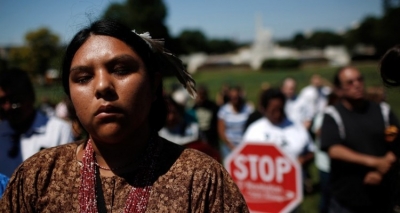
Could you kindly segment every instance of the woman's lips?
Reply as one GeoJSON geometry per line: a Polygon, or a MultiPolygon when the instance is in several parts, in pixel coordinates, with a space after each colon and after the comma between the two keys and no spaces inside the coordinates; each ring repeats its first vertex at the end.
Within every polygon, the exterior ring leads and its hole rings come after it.
{"type": "Polygon", "coordinates": [[[122,109],[119,108],[112,105],[101,105],[97,110],[95,113],[95,117],[101,118],[105,118],[114,116],[123,112],[122,109]]]}

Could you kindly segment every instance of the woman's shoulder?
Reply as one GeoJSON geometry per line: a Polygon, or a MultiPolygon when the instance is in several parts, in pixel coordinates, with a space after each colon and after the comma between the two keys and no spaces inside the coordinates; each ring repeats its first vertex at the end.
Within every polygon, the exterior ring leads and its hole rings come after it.
{"type": "Polygon", "coordinates": [[[230,106],[232,106],[228,103],[224,104],[218,109],[219,114],[220,113],[226,113],[230,111],[230,106]]]}
{"type": "Polygon", "coordinates": [[[40,172],[53,170],[55,165],[66,166],[66,163],[76,160],[76,149],[82,141],[78,141],[66,144],[44,149],[35,154],[26,160],[16,169],[16,173],[20,173],[23,172],[26,176],[29,173],[36,173],[40,172]]]}
{"type": "Polygon", "coordinates": [[[254,108],[254,104],[250,102],[246,102],[244,106],[244,110],[249,113],[250,111],[250,113],[253,112],[255,107],[254,108]]]}
{"type": "Polygon", "coordinates": [[[222,164],[220,163],[210,156],[198,150],[190,148],[186,148],[182,154],[180,159],[179,160],[183,162],[186,162],[186,165],[190,167],[194,167],[197,169],[202,168],[207,169],[214,168],[218,168],[218,169],[222,167],[222,164]]]}
{"type": "Polygon", "coordinates": [[[73,142],[57,146],[49,148],[43,149],[26,160],[25,162],[34,162],[42,158],[50,158],[59,157],[66,156],[64,157],[73,156],[71,155],[75,156],[76,153],[75,152],[77,148],[83,141],[77,141],[73,142]]]}
{"type": "Polygon", "coordinates": [[[163,139],[164,140],[163,144],[163,153],[165,153],[161,157],[164,164],[169,161],[174,161],[169,163],[169,167],[172,169],[184,169],[188,171],[193,170],[200,170],[219,169],[223,168],[222,164],[217,161],[213,158],[202,152],[194,149],[188,148],[172,143],[167,140],[163,139]]]}
{"type": "Polygon", "coordinates": [[[263,131],[261,132],[268,131],[272,126],[272,125],[268,120],[268,119],[263,116],[263,117],[260,118],[251,123],[247,129],[247,131],[263,131]]]}
{"type": "MultiPolygon", "coordinates": [[[[150,202],[149,204],[152,209],[153,205],[155,210],[160,211],[160,209],[171,211],[171,206],[175,206],[174,211],[183,212],[193,211],[196,209],[204,209],[198,211],[211,212],[248,212],[246,204],[238,188],[228,173],[220,163],[207,155],[197,150],[186,148],[182,148],[180,153],[168,170],[168,171],[160,176],[154,186],[152,194],[158,202],[150,202]]],[[[175,149],[176,145],[171,144],[171,148],[175,149]]],[[[167,141],[165,147],[170,147],[167,141]]]]}

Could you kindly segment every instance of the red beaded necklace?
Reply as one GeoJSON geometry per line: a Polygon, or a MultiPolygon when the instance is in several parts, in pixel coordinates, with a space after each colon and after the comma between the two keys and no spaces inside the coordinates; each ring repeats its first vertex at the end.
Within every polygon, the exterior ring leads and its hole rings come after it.
{"type": "MultiPolygon", "coordinates": [[[[124,213],[135,212],[145,212],[152,187],[152,181],[154,180],[156,159],[158,157],[159,149],[155,140],[150,139],[148,147],[146,149],[146,154],[141,166],[142,167],[139,171],[134,180],[125,204],[124,213]]],[[[97,164],[94,151],[91,142],[93,142],[89,139],[86,146],[82,161],[81,176],[81,185],[79,191],[79,195],[80,213],[98,213],[96,189],[96,177],[98,177],[96,166],[97,164]]]]}

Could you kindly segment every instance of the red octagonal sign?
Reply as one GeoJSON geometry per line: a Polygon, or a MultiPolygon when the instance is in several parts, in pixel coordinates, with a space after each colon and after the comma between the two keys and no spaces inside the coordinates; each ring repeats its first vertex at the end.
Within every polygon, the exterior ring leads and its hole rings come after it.
{"type": "Polygon", "coordinates": [[[278,147],[273,144],[269,144],[251,143],[247,142],[240,145],[229,155],[225,161],[225,166],[242,193],[251,212],[289,212],[299,205],[302,200],[302,190],[301,171],[298,162],[287,156],[278,147]]]}

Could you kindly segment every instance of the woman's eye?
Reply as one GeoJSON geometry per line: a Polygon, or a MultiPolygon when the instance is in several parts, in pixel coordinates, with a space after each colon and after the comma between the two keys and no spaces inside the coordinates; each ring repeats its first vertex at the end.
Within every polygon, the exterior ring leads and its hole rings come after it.
{"type": "Polygon", "coordinates": [[[74,78],[74,82],[81,84],[84,84],[88,82],[92,77],[93,76],[87,75],[80,75],[82,76],[77,76],[74,78]]]}
{"type": "Polygon", "coordinates": [[[78,79],[78,83],[85,83],[89,81],[90,77],[86,76],[82,77],[78,79]]]}
{"type": "Polygon", "coordinates": [[[131,72],[131,69],[128,67],[116,67],[115,69],[114,67],[113,73],[117,75],[125,75],[131,72]]]}

